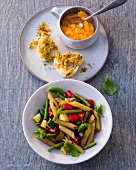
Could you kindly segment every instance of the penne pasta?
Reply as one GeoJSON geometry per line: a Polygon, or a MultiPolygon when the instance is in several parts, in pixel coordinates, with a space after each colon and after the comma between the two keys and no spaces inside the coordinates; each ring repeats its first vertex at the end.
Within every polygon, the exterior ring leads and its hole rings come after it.
{"type": "Polygon", "coordinates": [[[93,142],[94,135],[95,127],[95,121],[91,126],[91,133],[89,135],[87,142],[87,144],[89,144],[93,142]]]}
{"type": "Polygon", "coordinates": [[[69,103],[70,105],[71,103],[71,105],[76,107],[84,111],[91,111],[93,109],[78,102],[74,101],[69,103]]]}
{"type": "Polygon", "coordinates": [[[60,150],[63,154],[67,154],[67,152],[64,146],[61,146],[60,150]]]}
{"type": "MultiPolygon", "coordinates": [[[[100,118],[97,112],[93,110],[91,106],[95,106],[93,100],[91,99],[86,99],[79,95],[80,94],[75,94],[71,91],[70,90],[64,91],[60,88],[56,86],[52,86],[47,89],[48,95],[45,100],[43,107],[44,108],[39,108],[37,114],[32,118],[35,120],[36,124],[39,127],[33,132],[36,134],[36,138],[51,147],[48,151],[50,152],[55,149],[59,149],[62,153],[66,155],[67,154],[76,157],[80,154],[84,154],[86,152],[83,150],[93,147],[96,143],[94,137],[95,133],[98,133],[101,129],[100,118]],[[73,97],[77,97],[76,99],[73,97]],[[57,97],[54,96],[59,96],[57,97]]],[[[99,108],[99,106],[93,108],[97,109],[95,108],[99,108]]]]}
{"type": "Polygon", "coordinates": [[[59,106],[55,99],[50,91],[48,91],[48,99],[53,101],[53,102],[55,105],[58,111],[59,107],[59,106]]]}
{"type": "Polygon", "coordinates": [[[78,126],[69,122],[65,122],[58,119],[54,122],[65,127],[67,127],[74,130],[78,129],[78,126]]]}
{"type": "Polygon", "coordinates": [[[91,133],[91,125],[89,125],[85,131],[83,137],[81,139],[81,145],[82,147],[85,146],[86,143],[90,133],[91,133]]]}
{"type": "Polygon", "coordinates": [[[56,114],[57,110],[57,109],[52,100],[50,100],[50,106],[52,110],[54,116],[56,114]]]}
{"type": "Polygon", "coordinates": [[[60,98],[55,98],[56,102],[58,102],[58,103],[62,101],[62,99],[60,98]]]}
{"type": "Polygon", "coordinates": [[[95,110],[93,111],[95,116],[97,120],[96,121],[96,125],[95,123],[96,130],[97,132],[101,131],[100,119],[97,112],[95,110]]]}
{"type": "Polygon", "coordinates": [[[74,143],[72,143],[75,148],[76,148],[79,153],[83,154],[84,152],[84,150],[78,145],[73,142],[74,143]]]}
{"type": "Polygon", "coordinates": [[[65,133],[74,139],[75,137],[74,132],[65,127],[61,125],[59,125],[59,129],[63,132],[65,133]]]}
{"type": "Polygon", "coordinates": [[[55,145],[55,143],[54,143],[48,139],[46,137],[45,139],[41,138],[38,136],[35,137],[38,139],[49,146],[51,146],[51,147],[55,145]]]}

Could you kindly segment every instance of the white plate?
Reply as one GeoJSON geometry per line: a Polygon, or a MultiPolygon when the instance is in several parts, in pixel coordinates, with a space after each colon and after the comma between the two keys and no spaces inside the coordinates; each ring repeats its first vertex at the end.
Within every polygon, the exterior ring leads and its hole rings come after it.
{"type": "Polygon", "coordinates": [[[68,79],[64,79],[66,80],[60,80],[49,83],[48,83],[40,88],[31,96],[26,105],[23,114],[22,122],[23,126],[23,130],[27,141],[34,151],[42,157],[52,162],[60,164],[75,164],[83,162],[93,157],[103,149],[109,139],[112,129],[112,114],[109,105],[103,95],[96,89],[90,85],[86,83],[76,80],[68,79]],[[46,89],[47,89],[51,86],[55,86],[53,85],[60,87],[65,91],[69,89],[74,93],[78,93],[86,98],[92,98],[95,102],[96,105],[103,104],[103,117],[101,117],[101,128],[102,130],[97,134],[95,134],[95,136],[94,141],[98,144],[93,147],[89,149],[85,150],[85,154],[80,154],[78,158],[73,157],[69,155],[65,155],[60,152],[60,150],[53,150],[50,154],[48,151],[49,147],[48,146],[37,139],[36,138],[34,133],[33,133],[37,128],[35,125],[34,121],[32,119],[33,116],[36,115],[38,109],[43,107],[44,102],[47,97],[46,89]]]}
{"type": "MultiPolygon", "coordinates": [[[[104,29],[102,25],[100,25],[100,33],[98,38],[95,43],[91,46],[85,49],[81,50],[77,50],[71,49],[65,46],[61,41],[58,36],[57,27],[56,28],[58,18],[50,12],[52,8],[53,7],[49,7],[39,12],[35,15],[28,21],[23,29],[20,39],[20,50],[23,62],[27,67],[31,73],[40,79],[46,82],[49,82],[60,79],[64,79],[55,71],[57,70],[50,70],[50,68],[53,68],[53,65],[47,64],[47,66],[44,66],[45,62],[40,61],[40,60],[35,50],[28,50],[29,44],[32,40],[33,39],[37,39],[36,35],[36,30],[39,24],[40,24],[44,21],[46,22],[52,31],[51,35],[53,40],[55,41],[61,53],[65,53],[69,51],[76,51],[82,54],[85,58],[85,62],[80,68],[75,75],[70,78],[79,80],[84,81],[85,81],[93,77],[103,66],[107,58],[108,54],[108,43],[107,36],[104,29]],[[88,68],[86,72],[80,73],[80,69],[84,67],[88,68]],[[86,64],[89,64],[93,67],[91,68],[86,64]]],[[[58,6],[62,11],[72,6],[58,6]]]]}

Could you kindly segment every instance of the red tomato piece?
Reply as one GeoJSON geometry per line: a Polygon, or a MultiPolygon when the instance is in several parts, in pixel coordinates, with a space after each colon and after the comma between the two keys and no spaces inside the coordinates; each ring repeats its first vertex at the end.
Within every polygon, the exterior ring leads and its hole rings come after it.
{"type": "Polygon", "coordinates": [[[68,98],[72,97],[73,93],[69,90],[68,89],[65,93],[67,99],[68,98]]]}
{"type": "Polygon", "coordinates": [[[78,120],[78,115],[76,113],[73,113],[69,114],[69,117],[70,121],[75,122],[78,120]]]}
{"type": "Polygon", "coordinates": [[[78,117],[80,121],[81,120],[82,121],[84,117],[85,114],[83,113],[78,113],[78,117]]]}
{"type": "Polygon", "coordinates": [[[54,116],[53,115],[53,113],[51,107],[49,105],[49,109],[48,112],[50,117],[54,116]]]}
{"type": "Polygon", "coordinates": [[[86,99],[86,102],[87,100],[90,104],[92,109],[93,107],[94,109],[94,101],[91,99],[86,99]]]}
{"type": "Polygon", "coordinates": [[[76,137],[73,139],[72,140],[74,143],[78,145],[79,140],[78,137],[79,136],[76,137]]]}
{"type": "Polygon", "coordinates": [[[58,131],[58,126],[54,126],[56,127],[54,129],[48,128],[50,127],[45,128],[45,130],[43,131],[47,132],[54,133],[58,131]]]}
{"type": "Polygon", "coordinates": [[[75,109],[74,106],[71,105],[67,103],[63,105],[63,108],[67,110],[71,110],[75,109]]]}

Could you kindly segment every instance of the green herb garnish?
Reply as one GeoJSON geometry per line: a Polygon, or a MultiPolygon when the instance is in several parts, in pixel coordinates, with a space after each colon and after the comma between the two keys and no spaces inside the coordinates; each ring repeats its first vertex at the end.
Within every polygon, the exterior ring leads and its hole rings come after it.
{"type": "Polygon", "coordinates": [[[65,142],[64,144],[64,148],[65,146],[67,153],[68,151],[68,154],[74,157],[78,157],[78,152],[74,146],[68,142],[65,142]]]}
{"type": "Polygon", "coordinates": [[[79,132],[80,132],[84,130],[84,129],[90,125],[89,123],[83,123],[79,126],[78,131],[79,132]]]}
{"type": "Polygon", "coordinates": [[[102,106],[104,105],[101,104],[97,106],[94,106],[94,110],[98,113],[99,116],[103,116],[102,110],[102,106]]]}
{"type": "Polygon", "coordinates": [[[115,93],[117,89],[116,85],[112,82],[110,81],[108,77],[109,77],[109,73],[108,75],[107,73],[104,79],[103,89],[106,94],[110,96],[111,96],[115,93]]]}

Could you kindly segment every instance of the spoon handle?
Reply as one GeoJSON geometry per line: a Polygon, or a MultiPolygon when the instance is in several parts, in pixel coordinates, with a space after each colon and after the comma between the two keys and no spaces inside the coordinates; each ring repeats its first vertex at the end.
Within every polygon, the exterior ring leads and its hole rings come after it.
{"type": "Polygon", "coordinates": [[[91,17],[99,14],[107,11],[117,7],[125,3],[127,0],[115,0],[113,1],[106,6],[101,9],[98,11],[92,14],[92,15],[85,19],[87,19],[91,18],[91,17]]]}

